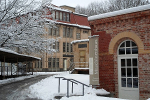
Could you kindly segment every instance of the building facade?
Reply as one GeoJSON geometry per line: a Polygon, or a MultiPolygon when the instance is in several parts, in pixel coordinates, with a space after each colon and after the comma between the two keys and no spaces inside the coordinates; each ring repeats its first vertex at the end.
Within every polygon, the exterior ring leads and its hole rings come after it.
{"type": "Polygon", "coordinates": [[[150,5],[143,5],[145,6],[141,6],[113,12],[103,14],[89,17],[88,19],[90,24],[91,30],[92,35],[99,35],[99,80],[100,88],[103,88],[112,93],[114,93],[114,96],[117,97],[126,99],[141,100],[145,100],[150,97],[150,63],[150,5]]]}
{"type": "Polygon", "coordinates": [[[52,27],[54,28],[46,27],[48,32],[46,35],[47,38],[51,38],[58,39],[54,46],[53,44],[53,49],[56,49],[56,52],[52,54],[49,54],[45,53],[42,57],[41,56],[42,60],[41,62],[36,62],[35,64],[34,71],[64,71],[68,70],[70,66],[70,62],[73,62],[74,56],[73,50],[71,42],[74,40],[87,39],[91,34],[90,28],[89,25],[87,18],[87,16],[85,15],[78,14],[74,12],[75,10],[75,8],[66,6],[56,7],[56,6],[51,10],[51,14],[53,14],[53,16],[52,20],[55,20],[56,22],[56,26],[52,27]]]}
{"type": "Polygon", "coordinates": [[[73,70],[72,69],[72,73],[81,74],[89,74],[89,39],[84,39],[80,40],[75,40],[70,43],[73,45],[74,60],[73,66],[71,66],[73,70]]]}

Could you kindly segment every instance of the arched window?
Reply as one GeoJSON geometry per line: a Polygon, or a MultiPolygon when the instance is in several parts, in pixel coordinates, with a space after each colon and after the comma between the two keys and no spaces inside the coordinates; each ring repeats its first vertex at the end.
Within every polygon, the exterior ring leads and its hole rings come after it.
{"type": "Polygon", "coordinates": [[[122,42],[119,47],[118,54],[119,55],[125,55],[138,54],[138,48],[136,44],[132,41],[131,40],[127,40],[123,42],[122,42]]]}

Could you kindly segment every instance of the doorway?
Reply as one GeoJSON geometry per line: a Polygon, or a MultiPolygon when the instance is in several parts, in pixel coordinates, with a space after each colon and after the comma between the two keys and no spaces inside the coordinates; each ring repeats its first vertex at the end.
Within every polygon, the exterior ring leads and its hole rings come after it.
{"type": "Polygon", "coordinates": [[[86,51],[85,50],[81,50],[80,52],[79,50],[79,64],[80,68],[85,68],[86,56],[86,51]]]}
{"type": "Polygon", "coordinates": [[[138,60],[138,48],[137,46],[134,42],[130,40],[125,40],[127,41],[122,42],[119,47],[118,50],[118,76],[119,92],[119,98],[127,99],[138,100],[139,100],[139,77],[138,60]]]}
{"type": "Polygon", "coordinates": [[[66,71],[67,71],[67,59],[65,57],[63,60],[63,70],[66,71]]]}

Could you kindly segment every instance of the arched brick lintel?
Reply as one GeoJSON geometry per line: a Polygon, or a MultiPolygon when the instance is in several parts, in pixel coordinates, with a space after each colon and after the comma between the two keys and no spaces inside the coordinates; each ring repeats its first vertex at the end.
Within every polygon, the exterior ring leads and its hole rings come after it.
{"type": "Polygon", "coordinates": [[[139,54],[141,54],[150,53],[150,50],[144,50],[144,46],[142,41],[141,40],[135,33],[131,32],[123,32],[121,33],[120,33],[114,37],[111,41],[109,45],[109,53],[112,54],[113,54],[115,49],[114,50],[115,45],[117,42],[118,41],[123,38],[127,38],[126,37],[133,39],[136,43],[138,47],[139,54]]]}

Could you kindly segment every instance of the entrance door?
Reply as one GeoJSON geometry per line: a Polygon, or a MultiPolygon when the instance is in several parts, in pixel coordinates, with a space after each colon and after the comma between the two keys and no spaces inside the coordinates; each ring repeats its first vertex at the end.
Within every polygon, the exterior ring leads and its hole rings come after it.
{"type": "Polygon", "coordinates": [[[66,71],[67,71],[67,59],[64,58],[63,61],[63,70],[66,71]]]}
{"type": "Polygon", "coordinates": [[[119,51],[118,54],[119,52],[118,59],[118,75],[119,91],[119,98],[127,99],[138,100],[139,100],[139,80],[138,63],[138,49],[134,42],[127,40],[129,41],[124,41],[121,45],[118,51],[119,51]]]}
{"type": "Polygon", "coordinates": [[[85,63],[86,57],[85,53],[86,55],[86,51],[84,50],[80,51],[79,52],[80,58],[79,59],[79,63],[80,67],[85,68],[85,63]]]}

